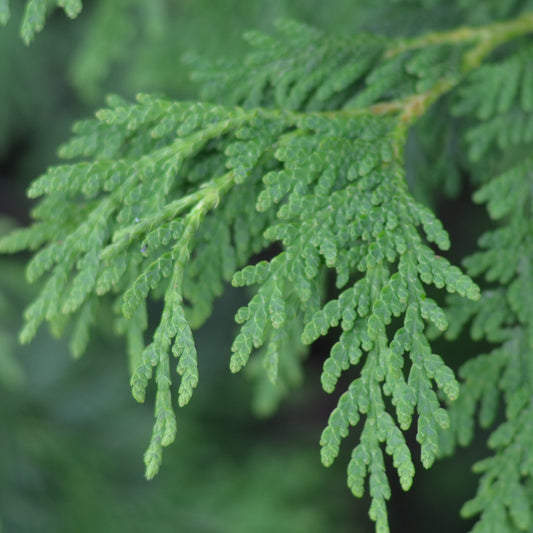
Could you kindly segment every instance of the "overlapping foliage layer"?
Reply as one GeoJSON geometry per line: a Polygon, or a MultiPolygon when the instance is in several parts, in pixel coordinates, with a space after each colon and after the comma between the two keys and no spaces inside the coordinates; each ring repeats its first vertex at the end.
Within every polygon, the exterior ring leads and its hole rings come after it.
{"type": "Polygon", "coordinates": [[[72,140],[60,149],[62,157],[78,161],[52,168],[29,187],[30,198],[42,198],[33,211],[34,226],[16,231],[0,241],[2,252],[34,251],[27,273],[31,282],[44,278],[41,294],[28,308],[21,340],[27,343],[45,320],[58,335],[69,327],[74,355],[83,353],[102,305],[110,300],[117,315],[117,328],[128,339],[133,397],[142,402],[153,375],[157,384],[154,431],[145,459],[149,479],[158,472],[163,448],[174,440],[176,431],[170,354],[177,360],[177,405],[187,405],[200,378],[192,330],[204,323],[226,283],[254,288],[249,302],[235,315],[240,327],[232,347],[230,370],[240,372],[250,358],[263,361],[261,410],[269,411],[301,374],[302,345],[326,336],[334,343],[323,364],[322,385],[325,392],[334,393],[343,371],[354,377],[331,414],[320,439],[323,464],[333,463],[351,426],[360,425],[360,435],[348,466],[348,483],[355,496],[362,496],[367,476],[371,501],[370,515],[380,533],[388,531],[386,503],[391,493],[383,452],[391,456],[403,489],[409,489],[416,469],[404,433],[415,423],[422,464],[426,467],[453,445],[454,432],[462,445],[470,441],[473,414],[479,401],[483,425],[494,421],[498,387],[504,391],[508,418],[490,438],[497,455],[478,466],[484,477],[477,497],[465,506],[465,515],[482,514],[475,531],[487,531],[497,523],[514,532],[530,528],[530,395],[531,308],[520,296],[531,289],[531,158],[512,168],[502,158],[500,178],[488,180],[485,167],[472,165],[474,179],[485,182],[475,198],[488,203],[491,216],[509,223],[481,239],[483,250],[467,261],[470,276],[486,272],[488,281],[500,283],[481,294],[470,277],[437,253],[450,247],[449,238],[438,219],[408,191],[404,167],[408,128],[438,99],[460,85],[453,112],[480,120],[467,133],[472,161],[477,162],[492,147],[531,146],[530,116],[532,93],[528,46],[510,47],[504,60],[479,66],[496,47],[533,30],[533,19],[529,13],[513,21],[408,39],[393,40],[367,35],[335,39],[298,23],[282,23],[275,38],[255,33],[247,37],[253,48],[245,63],[209,64],[191,59],[204,86],[206,102],[182,102],[141,94],[133,104],[113,96],[95,118],[77,123],[72,140]],[[465,383],[459,401],[451,406],[452,433],[439,439],[451,421],[442,401],[456,401],[460,386],[448,364],[432,350],[426,332],[428,324],[443,332],[448,327],[446,314],[430,293],[457,293],[461,300],[452,322],[451,337],[474,315],[473,334],[502,345],[488,355],[472,359],[461,370],[465,383]],[[163,303],[153,336],[147,325],[147,299],[150,294],[163,303]],[[266,249],[270,259],[256,259],[266,249]]]}
{"type": "Polygon", "coordinates": [[[481,236],[479,243],[481,249],[464,261],[471,276],[484,276],[487,285],[480,300],[473,305],[464,305],[453,301],[449,313],[453,318],[449,336],[454,338],[470,320],[473,339],[485,339],[495,347],[490,352],[470,359],[461,368],[460,374],[464,381],[460,398],[451,408],[453,433],[443,436],[443,452],[450,453],[456,442],[464,446],[473,440],[476,410],[480,425],[485,428],[499,424],[487,442],[494,455],[476,464],[474,468],[482,477],[476,497],[464,505],[462,512],[467,517],[479,514],[480,519],[473,530],[477,533],[498,530],[506,533],[530,530],[532,522],[531,493],[532,472],[530,451],[533,445],[531,372],[533,337],[533,312],[530,295],[533,285],[532,270],[532,196],[531,185],[533,173],[531,121],[533,81],[530,68],[532,48],[530,44],[521,47],[503,59],[486,65],[472,74],[461,93],[454,112],[473,118],[473,122],[466,135],[472,159],[478,163],[491,150],[499,160],[491,164],[492,174],[482,166],[473,176],[483,184],[474,195],[475,202],[486,203],[489,215],[499,226],[481,236]],[[506,419],[500,420],[501,398],[503,402],[506,419]]]}

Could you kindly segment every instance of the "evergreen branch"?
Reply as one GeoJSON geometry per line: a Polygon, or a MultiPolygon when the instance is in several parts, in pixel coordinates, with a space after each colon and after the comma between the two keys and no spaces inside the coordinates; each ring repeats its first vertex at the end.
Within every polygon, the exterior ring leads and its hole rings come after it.
{"type": "MultiPolygon", "coordinates": [[[[62,156],[83,161],[51,168],[30,186],[29,197],[43,197],[33,212],[37,224],[0,239],[1,252],[36,251],[26,270],[30,282],[45,276],[43,290],[27,311],[21,339],[27,343],[45,320],[58,335],[74,320],[71,344],[75,356],[84,350],[103,295],[114,298],[118,330],[128,337],[133,398],[143,403],[148,384],[156,374],[155,424],[145,459],[147,478],[155,476],[161,463],[163,447],[173,442],[176,433],[170,352],[177,358],[178,406],[188,404],[199,379],[192,329],[204,323],[225,284],[256,287],[254,295],[235,315],[240,328],[232,346],[230,369],[236,373],[249,364],[257,376],[259,360],[263,367],[257,409],[266,415],[290,386],[301,380],[303,347],[327,335],[336,336],[320,377],[325,392],[333,393],[343,372],[354,371],[355,376],[330,416],[320,440],[322,462],[328,467],[336,458],[351,426],[361,424],[361,436],[348,465],[348,484],[355,496],[362,496],[368,475],[372,517],[379,532],[389,532],[386,505],[391,493],[383,453],[390,455],[404,491],[412,485],[414,465],[404,434],[414,422],[423,466],[429,468],[439,452],[439,433],[451,423],[441,398],[455,402],[460,388],[452,370],[432,349],[426,332],[430,325],[443,332],[449,326],[443,309],[427,293],[428,287],[473,301],[452,322],[452,334],[473,317],[480,336],[494,325],[490,339],[505,343],[505,350],[484,357],[486,383],[476,381],[481,364],[473,363],[461,370],[466,383],[462,415],[452,407],[451,421],[461,420],[460,443],[468,440],[477,403],[481,403],[483,424],[492,422],[499,371],[505,369],[500,385],[509,404],[509,424],[492,439],[498,455],[483,466],[487,481],[465,513],[480,512],[487,524],[486,503],[501,485],[507,490],[503,506],[518,529],[531,524],[519,484],[530,470],[504,472],[501,466],[509,453],[514,459],[530,432],[521,428],[529,412],[528,387],[518,372],[533,326],[529,325],[533,310],[516,296],[533,288],[529,265],[516,251],[530,248],[529,207],[531,160],[482,187],[475,198],[486,201],[494,218],[510,217],[510,227],[483,238],[486,249],[466,262],[471,276],[482,273],[509,286],[479,298],[479,289],[470,277],[434,251],[450,248],[449,236],[433,213],[413,198],[405,177],[406,130],[473,70],[456,110],[492,119],[512,111],[517,101],[530,108],[531,82],[523,57],[498,66],[512,74],[510,83],[491,86],[488,104],[479,88],[495,71],[478,68],[480,60],[502,43],[531,31],[531,13],[512,21],[397,41],[365,35],[329,39],[320,32],[291,22],[280,25],[280,36],[250,35],[253,51],[243,65],[201,71],[208,94],[226,104],[179,102],[141,94],[134,105],[115,97],[92,119],[76,125],[74,138],[61,149],[62,156]],[[164,302],[151,339],[145,347],[148,294],[164,302]],[[273,258],[252,264],[254,255],[273,245],[273,258]],[[335,290],[327,292],[327,280],[335,281],[335,290]]],[[[43,3],[31,1],[33,31],[44,21],[43,3]]],[[[77,2],[59,2],[75,14],[77,2]]]]}
{"type": "Polygon", "coordinates": [[[475,121],[474,125],[467,131],[466,138],[470,146],[470,158],[477,162],[490,148],[495,147],[502,149],[531,143],[533,139],[533,129],[531,125],[531,113],[533,109],[533,80],[530,67],[531,46],[524,46],[521,50],[500,61],[485,65],[473,72],[460,92],[459,99],[454,108],[455,114],[462,116],[471,116],[475,121]]]}
{"type": "Polygon", "coordinates": [[[475,48],[465,57],[464,64],[465,70],[471,70],[479,66],[486,56],[497,47],[516,38],[529,33],[533,32],[533,13],[526,12],[510,21],[498,22],[479,27],[463,27],[444,32],[436,32],[413,38],[401,40],[387,50],[386,57],[391,58],[411,50],[425,49],[432,46],[447,44],[453,45],[476,44],[475,48]]]}
{"type": "MultiPolygon", "coordinates": [[[[43,29],[48,11],[53,6],[61,7],[67,16],[72,19],[76,18],[80,13],[82,9],[82,4],[81,0],[27,0],[25,6],[20,31],[21,37],[27,45],[34,39],[35,35],[43,29]]],[[[10,18],[9,0],[0,0],[0,25],[6,25],[10,18]]]]}
{"type": "MultiPolygon", "coordinates": [[[[518,166],[504,173],[486,184],[474,195],[477,202],[487,202],[489,214],[495,219],[506,219],[507,225],[483,236],[480,242],[485,249],[469,257],[466,262],[470,274],[484,274],[488,281],[498,281],[502,284],[497,291],[487,289],[477,305],[467,311],[462,321],[473,316],[472,335],[476,338],[485,338],[499,344],[491,353],[469,360],[460,371],[464,381],[462,397],[450,408],[455,440],[464,447],[472,440],[475,414],[479,407],[479,422],[482,427],[490,427],[495,423],[501,390],[505,402],[506,419],[492,434],[488,442],[495,455],[476,464],[475,469],[482,477],[476,497],[465,504],[461,512],[466,518],[480,514],[480,519],[472,531],[481,532],[496,529],[503,532],[526,531],[531,525],[532,508],[527,496],[527,489],[532,477],[530,452],[533,444],[531,425],[531,345],[533,338],[533,310],[529,301],[523,297],[533,289],[531,222],[532,202],[530,179],[533,163],[530,158],[518,166]]],[[[446,442],[449,453],[455,442],[446,442]]]]}

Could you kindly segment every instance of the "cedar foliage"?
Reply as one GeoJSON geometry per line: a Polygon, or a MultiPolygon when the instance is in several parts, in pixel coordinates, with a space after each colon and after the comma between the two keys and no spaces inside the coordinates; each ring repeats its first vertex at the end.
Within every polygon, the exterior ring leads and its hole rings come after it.
{"type": "MultiPolygon", "coordinates": [[[[141,93],[133,103],[113,95],[94,118],[76,123],[72,139],[60,148],[60,156],[73,162],[51,167],[29,187],[28,196],[41,199],[33,210],[34,225],[14,231],[0,241],[2,252],[33,251],[26,273],[30,282],[44,279],[40,294],[27,310],[20,341],[29,343],[43,321],[58,335],[68,329],[73,355],[83,354],[101,307],[110,305],[116,314],[116,328],[127,340],[133,398],[142,403],[150,380],[157,384],[154,428],[145,458],[147,478],[153,478],[161,465],[163,448],[174,441],[177,429],[175,406],[185,407],[200,381],[193,331],[205,322],[226,284],[250,288],[250,301],[235,314],[239,325],[228,364],[237,373],[252,360],[262,362],[262,372],[255,368],[262,412],[270,412],[303,374],[304,347],[327,335],[333,346],[323,362],[322,387],[327,393],[337,392],[340,375],[355,368],[355,377],[341,395],[320,438],[322,463],[330,466],[353,425],[361,429],[348,466],[348,486],[357,498],[364,494],[366,481],[371,499],[370,516],[379,532],[389,532],[386,503],[392,496],[384,461],[389,454],[404,491],[410,489],[415,471],[413,453],[429,468],[437,458],[472,442],[477,418],[482,428],[495,427],[487,443],[494,453],[474,466],[481,477],[478,492],[463,508],[464,517],[479,516],[473,532],[520,532],[532,528],[533,420],[533,307],[527,294],[533,290],[531,200],[533,123],[532,14],[530,2],[485,2],[481,12],[477,2],[457,0],[456,7],[468,21],[485,23],[405,37],[361,33],[350,36],[330,35],[296,22],[281,22],[275,35],[252,32],[246,36],[250,49],[245,61],[211,62],[193,57],[187,58],[204,90],[202,101],[180,101],[141,93]],[[464,271],[441,255],[451,244],[441,222],[407,185],[408,133],[432,120],[434,133],[425,140],[437,165],[425,188],[452,192],[463,175],[476,189],[473,201],[485,204],[494,225],[479,239],[479,250],[464,260],[464,271]],[[453,340],[466,329],[493,347],[487,354],[472,354],[456,375],[442,354],[435,354],[430,341],[441,332],[453,340]],[[460,128],[469,153],[465,156],[444,144],[454,128],[460,128]],[[163,302],[153,335],[148,327],[147,297],[163,302]],[[414,426],[419,450],[408,447],[405,433],[414,426]],[[269,259],[256,259],[267,250],[269,259]]],[[[23,39],[29,41],[42,27],[50,1],[28,0],[22,26],[23,39]]],[[[81,2],[57,2],[71,18],[80,12],[81,2]]],[[[0,21],[7,22],[8,2],[0,1],[0,21]]],[[[436,9],[440,1],[420,1],[419,9],[436,9]]]]}

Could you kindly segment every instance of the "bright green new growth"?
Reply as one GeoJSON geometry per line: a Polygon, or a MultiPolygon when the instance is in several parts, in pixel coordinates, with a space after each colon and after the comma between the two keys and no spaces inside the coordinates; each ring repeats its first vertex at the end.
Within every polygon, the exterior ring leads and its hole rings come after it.
{"type": "Polygon", "coordinates": [[[483,426],[494,421],[498,386],[505,394],[508,420],[490,438],[497,455],[478,466],[484,477],[478,496],[464,507],[465,515],[483,514],[475,531],[489,531],[490,523],[509,523],[508,532],[530,528],[530,508],[522,481],[532,474],[531,382],[532,307],[519,296],[533,289],[531,274],[531,158],[483,185],[475,200],[488,203],[490,215],[509,223],[482,239],[484,249],[466,263],[471,276],[482,274],[502,285],[482,295],[472,279],[434,251],[449,249],[448,235],[432,212],[415,200],[408,189],[403,165],[407,130],[437,99],[465,80],[455,113],[472,114],[484,122],[470,129],[471,157],[478,160],[490,147],[531,142],[530,121],[519,127],[513,120],[518,108],[531,113],[533,97],[527,47],[502,62],[479,67],[482,60],[498,45],[533,29],[531,14],[511,22],[406,40],[389,40],[368,35],[335,39],[296,23],[282,23],[279,36],[249,35],[253,50],[245,64],[208,65],[193,59],[207,98],[220,103],[179,102],[141,94],[133,104],[113,96],[94,119],[77,123],[72,140],[60,149],[62,157],[79,161],[52,168],[30,186],[29,197],[42,199],[33,212],[34,226],[16,231],[0,241],[2,252],[35,251],[26,273],[31,281],[45,278],[41,294],[27,310],[21,340],[28,343],[45,320],[58,335],[71,323],[71,347],[77,357],[84,351],[101,305],[109,299],[120,314],[116,326],[128,341],[133,397],[143,403],[147,386],[154,375],[157,386],[153,435],[145,457],[147,478],[154,477],[161,463],[162,448],[173,442],[177,431],[170,359],[178,364],[177,405],[187,405],[199,380],[192,330],[204,323],[226,282],[255,288],[249,303],[235,315],[240,328],[232,347],[230,371],[239,372],[251,357],[262,361],[259,409],[267,413],[301,373],[301,343],[308,345],[327,334],[335,342],[323,365],[322,385],[325,392],[334,392],[343,371],[356,376],[341,396],[320,438],[322,463],[332,464],[351,426],[361,425],[361,434],[348,466],[348,483],[354,495],[361,496],[368,475],[372,517],[379,532],[389,532],[386,505],[391,493],[383,453],[390,455],[405,491],[411,486],[415,468],[403,433],[415,422],[422,464],[427,468],[454,443],[441,435],[451,422],[443,401],[456,401],[460,388],[452,370],[432,349],[425,333],[429,324],[444,332],[448,325],[444,310],[426,291],[458,293],[461,310],[453,314],[451,336],[473,315],[473,335],[503,344],[492,353],[470,361],[461,370],[466,392],[450,408],[452,427],[462,445],[471,440],[472,417],[479,401],[483,426]],[[148,294],[164,302],[155,332],[146,346],[148,294]],[[256,254],[270,249],[272,259],[255,261],[256,254]],[[503,138],[500,129],[509,122],[517,126],[503,138]]]}

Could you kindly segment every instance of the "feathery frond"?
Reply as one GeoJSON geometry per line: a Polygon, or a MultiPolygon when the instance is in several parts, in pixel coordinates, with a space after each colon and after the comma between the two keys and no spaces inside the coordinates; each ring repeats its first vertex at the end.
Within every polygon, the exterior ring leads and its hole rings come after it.
{"type": "MultiPolygon", "coordinates": [[[[70,18],[76,18],[80,13],[82,9],[82,0],[27,0],[25,6],[20,32],[22,37],[27,45],[34,39],[35,35],[43,29],[46,19],[48,13],[54,6],[62,8],[66,15],[70,18]]],[[[0,24],[6,25],[10,18],[10,11],[9,0],[0,0],[0,24]]]]}
{"type": "MultiPolygon", "coordinates": [[[[461,370],[466,392],[451,409],[454,431],[463,445],[471,438],[474,412],[480,403],[482,425],[494,422],[499,387],[506,399],[508,419],[490,440],[497,454],[478,468],[486,474],[477,498],[465,506],[465,514],[482,513],[479,529],[498,519],[519,529],[528,529],[531,517],[521,480],[530,475],[528,449],[530,398],[527,355],[531,342],[531,305],[518,297],[533,287],[530,277],[530,158],[479,189],[476,200],[488,202],[490,215],[510,222],[481,239],[484,249],[467,260],[468,272],[502,284],[482,297],[471,278],[438,254],[450,248],[449,236],[432,211],[416,200],[408,187],[405,168],[408,129],[437,101],[464,81],[455,110],[458,115],[476,114],[485,130],[470,130],[471,156],[475,160],[494,144],[491,119],[511,120],[513,112],[531,111],[527,48],[487,67],[479,65],[500,44],[531,31],[532,17],[527,14],[513,21],[406,39],[390,39],[361,34],[351,38],[331,37],[299,23],[281,23],[278,36],[248,35],[253,50],[243,64],[210,65],[193,60],[210,102],[179,102],[140,93],[134,104],[113,96],[95,118],[77,123],[73,138],[59,150],[62,157],[76,161],[51,168],[30,186],[28,196],[41,199],[33,211],[34,225],[0,239],[1,252],[34,251],[26,272],[30,282],[43,278],[42,291],[27,310],[21,340],[28,343],[44,321],[58,334],[71,327],[73,354],[81,355],[100,307],[109,301],[118,313],[116,329],[127,338],[133,397],[143,403],[150,380],[156,380],[155,422],[145,461],[148,479],[159,471],[163,448],[174,441],[177,427],[174,405],[182,407],[190,401],[199,379],[193,331],[205,322],[226,284],[254,288],[248,303],[236,312],[238,328],[228,366],[235,373],[247,366],[258,381],[257,412],[268,415],[288,388],[301,380],[305,346],[327,336],[334,343],[323,364],[322,388],[335,393],[342,373],[354,376],[331,414],[320,439],[322,461],[327,467],[335,460],[352,426],[360,425],[361,433],[348,466],[348,484],[355,497],[363,494],[367,476],[371,499],[370,516],[379,532],[389,532],[386,504],[391,495],[384,454],[390,455],[404,491],[411,486],[415,468],[404,434],[415,423],[421,461],[427,469],[448,445],[438,437],[451,423],[445,403],[457,400],[460,386],[451,368],[430,346],[428,327],[444,332],[449,325],[438,294],[457,294],[464,308],[452,321],[451,336],[474,316],[473,334],[501,344],[493,353],[468,362],[461,370]],[[153,334],[148,332],[147,298],[163,301],[153,334]],[[176,363],[177,379],[171,368],[171,353],[176,363]],[[176,402],[172,380],[179,381],[176,402]]],[[[28,37],[43,24],[45,2],[33,1],[28,37]]],[[[73,17],[79,9],[77,2],[57,2],[73,17]]],[[[517,143],[530,142],[525,125],[518,125],[517,143]]]]}
{"type": "Polygon", "coordinates": [[[451,408],[452,426],[457,442],[463,446],[469,444],[473,436],[475,414],[479,409],[479,422],[482,427],[491,427],[495,422],[502,399],[505,406],[505,419],[489,438],[488,443],[495,455],[476,464],[474,468],[482,477],[476,497],[465,504],[461,513],[468,517],[480,514],[480,520],[472,531],[479,532],[498,530],[504,533],[527,530],[531,526],[532,508],[528,494],[532,476],[530,451],[533,447],[532,416],[532,380],[533,308],[528,294],[533,290],[533,276],[532,267],[533,247],[531,218],[532,210],[531,178],[533,174],[533,161],[529,158],[522,163],[488,182],[474,196],[476,201],[486,203],[491,218],[505,222],[501,227],[484,235],[479,241],[483,249],[468,258],[466,264],[471,275],[484,275],[487,281],[500,284],[483,292],[482,297],[461,318],[462,323],[472,316],[472,336],[485,339],[497,344],[491,352],[469,360],[461,369],[461,376],[464,380],[462,396],[451,408]]]}

